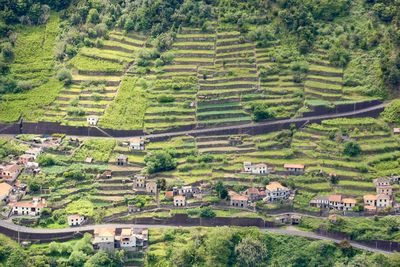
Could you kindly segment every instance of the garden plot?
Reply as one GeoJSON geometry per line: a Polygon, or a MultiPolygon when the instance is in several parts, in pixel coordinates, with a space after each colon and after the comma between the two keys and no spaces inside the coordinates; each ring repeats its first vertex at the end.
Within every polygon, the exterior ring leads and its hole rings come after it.
{"type": "Polygon", "coordinates": [[[278,54],[280,50],[280,46],[268,48],[260,48],[256,49],[257,61],[257,65],[260,70],[260,85],[263,93],[258,96],[248,98],[248,101],[254,101],[265,104],[275,111],[277,117],[292,117],[299,109],[303,103],[303,93],[304,89],[302,83],[295,82],[295,78],[292,71],[289,68],[290,61],[286,59],[278,57],[278,54]]]}
{"type": "MultiPolygon", "coordinates": [[[[110,121],[110,116],[122,115],[120,119],[119,128],[126,129],[130,127],[137,128],[143,126],[143,116],[135,117],[135,121],[132,125],[128,125],[131,121],[127,121],[125,117],[138,110],[133,111],[124,109],[125,115],[118,107],[118,103],[122,102],[120,96],[118,102],[109,107],[113,102],[124,74],[135,58],[135,51],[144,44],[143,36],[138,38],[136,42],[133,41],[135,37],[129,36],[124,36],[118,32],[112,32],[110,35],[110,40],[106,40],[104,46],[100,48],[82,48],[77,55],[68,64],[73,68],[72,85],[66,87],[62,90],[57,98],[48,109],[44,117],[45,121],[59,121],[66,124],[73,125],[87,125],[86,120],[87,116],[96,116],[101,117],[107,109],[104,125],[102,126],[112,127],[116,124],[110,121]]],[[[126,92],[122,92],[126,97],[126,92]]],[[[139,112],[143,108],[138,108],[139,112]]]]}
{"type": "Polygon", "coordinates": [[[343,70],[330,64],[326,59],[325,52],[321,50],[319,54],[314,54],[309,61],[309,67],[307,79],[305,83],[305,94],[307,100],[323,100],[333,102],[342,100],[343,94],[343,70]]]}

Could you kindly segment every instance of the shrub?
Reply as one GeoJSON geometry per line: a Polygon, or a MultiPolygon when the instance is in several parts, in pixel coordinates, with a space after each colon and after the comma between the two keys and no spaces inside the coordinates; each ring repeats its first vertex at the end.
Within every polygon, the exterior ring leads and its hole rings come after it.
{"type": "Polygon", "coordinates": [[[202,207],[200,213],[200,217],[205,218],[213,218],[217,215],[216,214],[210,207],[202,207]]]}
{"type": "Polygon", "coordinates": [[[385,121],[392,123],[400,123],[400,100],[394,100],[388,105],[382,113],[382,115],[385,121]]]}
{"type": "Polygon", "coordinates": [[[261,103],[254,103],[256,104],[252,104],[251,109],[253,116],[252,115],[253,120],[257,122],[260,121],[270,119],[275,117],[275,115],[273,111],[266,105],[261,103]]]}
{"type": "Polygon", "coordinates": [[[68,69],[64,68],[60,70],[59,71],[57,74],[57,78],[59,81],[63,81],[66,84],[70,84],[72,80],[72,76],[70,71],[68,69]]]}
{"type": "Polygon", "coordinates": [[[177,165],[176,161],[168,151],[162,150],[164,151],[157,151],[153,153],[146,155],[145,159],[144,159],[147,169],[147,170],[150,174],[158,172],[171,170],[175,169],[177,165]]]}
{"type": "Polygon", "coordinates": [[[44,155],[40,155],[38,158],[38,161],[39,165],[44,167],[47,166],[52,166],[56,164],[56,161],[52,157],[44,155]]]}
{"type": "Polygon", "coordinates": [[[2,48],[2,56],[5,62],[9,63],[13,61],[14,61],[15,56],[14,53],[11,43],[5,43],[2,48]]]}
{"type": "Polygon", "coordinates": [[[361,153],[361,149],[358,143],[354,141],[350,141],[345,143],[344,148],[343,154],[347,156],[353,157],[357,156],[361,153]]]}
{"type": "Polygon", "coordinates": [[[334,47],[329,50],[328,55],[330,62],[336,66],[343,67],[347,66],[351,58],[350,53],[346,50],[342,48],[334,47]]]}
{"type": "Polygon", "coordinates": [[[170,95],[161,95],[157,97],[158,101],[158,102],[163,103],[168,103],[173,102],[175,101],[175,97],[174,97],[170,95]]]}

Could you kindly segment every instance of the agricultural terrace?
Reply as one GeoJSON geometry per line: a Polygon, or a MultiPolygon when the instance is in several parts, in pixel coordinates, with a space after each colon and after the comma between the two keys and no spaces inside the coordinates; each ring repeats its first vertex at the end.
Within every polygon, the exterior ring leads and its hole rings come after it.
{"type": "Polygon", "coordinates": [[[11,64],[9,76],[18,80],[18,85],[26,91],[16,94],[8,94],[2,95],[0,109],[0,117],[2,122],[10,122],[17,121],[22,115],[25,120],[32,121],[37,121],[42,116],[45,111],[45,107],[53,102],[62,88],[62,83],[55,78],[53,51],[56,44],[56,38],[59,32],[59,18],[57,14],[52,13],[47,23],[39,26],[19,26],[17,30],[17,37],[15,47],[15,61],[11,64]]]}

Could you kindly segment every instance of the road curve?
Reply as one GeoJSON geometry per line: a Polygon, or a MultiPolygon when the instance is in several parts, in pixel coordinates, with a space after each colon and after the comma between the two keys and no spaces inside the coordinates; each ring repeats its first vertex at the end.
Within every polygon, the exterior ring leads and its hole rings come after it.
{"type": "Polygon", "coordinates": [[[286,124],[299,123],[318,120],[332,119],[337,118],[346,117],[350,117],[366,113],[377,110],[382,110],[388,103],[384,101],[383,103],[366,108],[347,112],[331,114],[323,115],[294,118],[278,120],[255,123],[242,124],[238,125],[224,126],[215,127],[203,129],[196,129],[184,131],[171,132],[152,134],[145,135],[145,137],[151,139],[156,138],[169,137],[173,137],[187,135],[206,135],[211,134],[217,131],[220,131],[236,129],[244,130],[252,128],[256,126],[258,127],[278,125],[286,124]]]}
{"type": "MultiPolygon", "coordinates": [[[[22,226],[16,225],[9,222],[0,220],[0,228],[9,230],[18,233],[18,235],[23,233],[32,234],[30,235],[39,234],[48,235],[61,233],[74,235],[79,233],[92,232],[97,228],[107,227],[120,228],[125,228],[129,227],[138,228],[174,228],[181,227],[178,225],[151,225],[129,224],[106,224],[90,225],[70,228],[56,229],[49,229],[33,228],[22,226]]],[[[319,240],[324,240],[331,241],[339,244],[342,240],[324,236],[316,234],[317,233],[303,231],[293,227],[283,228],[265,228],[259,227],[260,231],[269,232],[277,234],[288,235],[302,237],[310,239],[319,240]]],[[[348,241],[353,247],[371,252],[374,252],[388,254],[392,254],[392,252],[366,246],[361,244],[354,241],[348,241]]],[[[45,241],[56,241],[58,238],[46,238],[45,241]]],[[[39,239],[31,238],[28,240],[41,240],[39,239]]],[[[197,225],[192,227],[198,227],[197,225]]]]}

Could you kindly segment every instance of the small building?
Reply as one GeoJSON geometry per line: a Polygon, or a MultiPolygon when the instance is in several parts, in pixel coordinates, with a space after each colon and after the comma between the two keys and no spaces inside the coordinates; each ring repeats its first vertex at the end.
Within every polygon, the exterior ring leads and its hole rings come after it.
{"type": "Polygon", "coordinates": [[[17,202],[12,205],[12,214],[15,215],[39,216],[42,210],[42,209],[46,207],[46,203],[45,199],[41,198],[33,198],[32,201],[25,201],[17,202]]]}
{"type": "Polygon", "coordinates": [[[393,192],[393,188],[392,185],[388,184],[390,185],[377,185],[376,188],[376,192],[379,196],[379,194],[384,194],[390,196],[392,196],[393,192]]]}
{"type": "Polygon", "coordinates": [[[311,207],[324,208],[328,208],[329,206],[329,201],[327,196],[319,196],[310,201],[310,203],[309,203],[311,207]]]}
{"type": "Polygon", "coordinates": [[[328,198],[329,204],[329,208],[338,210],[342,210],[343,208],[343,204],[342,195],[330,195],[328,198]]]}
{"type": "Polygon", "coordinates": [[[137,138],[133,138],[129,141],[129,145],[132,150],[144,150],[145,148],[145,141],[143,137],[135,137],[137,138]]]}
{"type": "Polygon", "coordinates": [[[265,189],[266,197],[263,199],[267,202],[273,202],[283,200],[285,200],[289,198],[291,192],[290,189],[284,186],[283,186],[278,182],[270,182],[266,187],[266,191],[265,189]]]}
{"type": "Polygon", "coordinates": [[[135,175],[134,178],[134,188],[145,188],[146,186],[146,177],[142,175],[135,175]]]}
{"type": "Polygon", "coordinates": [[[96,248],[101,250],[112,251],[114,250],[115,246],[115,232],[116,232],[115,228],[109,227],[103,227],[101,228],[95,228],[94,231],[94,238],[92,242],[95,247],[96,248]]]}
{"type": "Polygon", "coordinates": [[[16,164],[12,164],[4,167],[1,171],[1,178],[5,181],[9,183],[11,183],[15,181],[21,172],[21,168],[16,164]]]}
{"type": "Polygon", "coordinates": [[[19,165],[20,164],[26,165],[29,162],[33,162],[35,159],[34,155],[26,154],[22,154],[24,155],[19,156],[18,161],[19,165]]]}
{"type": "Polygon", "coordinates": [[[363,196],[364,206],[364,210],[366,206],[376,207],[374,208],[376,209],[377,196],[375,195],[365,195],[363,196]]]}
{"type": "Polygon", "coordinates": [[[302,164],[284,164],[284,169],[288,172],[296,174],[304,173],[305,169],[305,166],[302,164]]]}
{"type": "Polygon", "coordinates": [[[121,230],[121,234],[119,237],[119,243],[121,248],[126,249],[130,249],[136,247],[136,237],[134,233],[132,228],[124,228],[121,230]]]}
{"type": "Polygon", "coordinates": [[[124,155],[119,155],[117,158],[117,165],[119,166],[123,166],[128,165],[128,157],[124,155]]]}
{"type": "Polygon", "coordinates": [[[263,163],[255,164],[254,165],[250,162],[243,162],[243,166],[244,172],[254,174],[268,174],[270,171],[267,165],[263,163]]]}
{"type": "Polygon", "coordinates": [[[153,181],[150,181],[146,183],[146,192],[150,193],[151,194],[156,194],[157,192],[157,183],[153,181]]]}
{"type": "Polygon", "coordinates": [[[80,226],[84,220],[85,219],[84,216],[82,216],[78,214],[74,214],[72,215],[68,215],[67,218],[68,225],[72,227],[73,226],[80,226]]]}
{"type": "Polygon", "coordinates": [[[1,184],[0,182],[0,201],[7,201],[8,198],[13,188],[12,186],[6,183],[2,182],[1,184]]]}
{"type": "Polygon", "coordinates": [[[184,196],[177,195],[179,196],[174,196],[173,198],[174,206],[178,206],[176,207],[182,206],[186,206],[186,197],[184,196]]]}
{"type": "Polygon", "coordinates": [[[376,207],[379,209],[383,209],[388,207],[392,207],[392,202],[391,197],[385,194],[381,194],[377,195],[376,207]]]}
{"type": "Polygon", "coordinates": [[[236,194],[237,195],[232,195],[230,201],[230,205],[236,207],[246,207],[248,206],[248,202],[249,200],[247,196],[240,195],[236,194]]]}
{"type": "Polygon", "coordinates": [[[251,187],[244,191],[244,195],[246,195],[248,197],[249,201],[253,201],[251,202],[257,201],[261,199],[260,192],[258,189],[259,188],[251,187]]]}
{"type": "Polygon", "coordinates": [[[164,197],[165,195],[165,199],[170,199],[168,200],[173,199],[174,195],[174,192],[172,191],[166,191],[164,197]]]}
{"type": "Polygon", "coordinates": [[[357,202],[356,199],[352,198],[343,198],[343,210],[347,211],[351,211],[356,205],[357,202]]]}
{"type": "Polygon", "coordinates": [[[390,179],[381,177],[381,178],[374,179],[373,182],[374,183],[376,187],[381,186],[387,186],[391,185],[391,181],[390,179]]]}
{"type": "Polygon", "coordinates": [[[101,177],[107,179],[111,179],[112,177],[112,171],[110,170],[106,170],[102,173],[101,177]]]}
{"type": "Polygon", "coordinates": [[[397,135],[400,134],[400,128],[393,128],[393,134],[397,135]]]}
{"type": "Polygon", "coordinates": [[[87,121],[88,125],[92,125],[93,126],[97,125],[98,121],[99,121],[99,117],[95,115],[92,115],[87,117],[87,121]]]}
{"type": "Polygon", "coordinates": [[[91,157],[86,157],[85,159],[85,163],[89,163],[89,164],[93,162],[93,158],[91,157]]]}
{"type": "Polygon", "coordinates": [[[32,155],[34,157],[35,161],[39,155],[43,152],[43,149],[40,147],[33,147],[29,149],[25,152],[25,154],[30,155],[32,155]]]}

